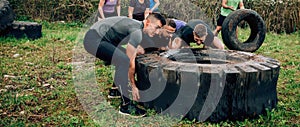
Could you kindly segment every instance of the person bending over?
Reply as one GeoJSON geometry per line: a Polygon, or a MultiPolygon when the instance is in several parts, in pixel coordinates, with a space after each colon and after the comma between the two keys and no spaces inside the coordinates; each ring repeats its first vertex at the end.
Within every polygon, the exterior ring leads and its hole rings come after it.
{"type": "Polygon", "coordinates": [[[214,36],[213,32],[212,31],[206,23],[201,20],[193,19],[195,20],[190,20],[185,26],[176,31],[175,35],[172,40],[169,44],[168,47],[171,49],[176,49],[188,46],[190,46],[190,44],[194,42],[198,45],[204,44],[205,49],[206,48],[209,48],[224,49],[224,46],[222,42],[218,37],[214,36]]]}
{"type": "Polygon", "coordinates": [[[128,115],[139,116],[145,116],[145,111],[139,108],[131,101],[130,96],[129,90],[131,90],[132,100],[137,102],[140,98],[139,89],[137,88],[134,76],[135,74],[135,59],[137,52],[137,47],[141,42],[144,33],[150,37],[153,37],[164,24],[165,26],[165,19],[159,14],[150,14],[146,19],[141,22],[136,20],[130,19],[126,17],[113,17],[101,20],[92,25],[92,26],[85,35],[84,40],[84,47],[87,52],[94,56],[115,66],[115,75],[114,82],[118,88],[121,94],[122,98],[122,103],[119,110],[119,113],[128,115]],[[123,44],[126,44],[125,52],[121,50],[123,44]],[[131,87],[128,86],[128,78],[130,82],[131,87]]]}

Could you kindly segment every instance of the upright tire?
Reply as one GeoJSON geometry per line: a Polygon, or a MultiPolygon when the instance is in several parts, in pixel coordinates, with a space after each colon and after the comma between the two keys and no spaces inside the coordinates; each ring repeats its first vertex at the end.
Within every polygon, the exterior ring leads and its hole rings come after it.
{"type": "Polygon", "coordinates": [[[2,34],[2,31],[6,29],[7,27],[11,25],[14,19],[15,15],[7,0],[0,0],[0,34],[2,34]]]}
{"type": "Polygon", "coordinates": [[[249,52],[253,52],[260,48],[260,47],[264,41],[266,33],[266,28],[265,23],[261,16],[256,12],[252,10],[248,9],[240,9],[235,11],[234,11],[227,16],[224,21],[222,25],[222,37],[223,41],[227,47],[228,48],[232,50],[236,50],[249,52]],[[249,24],[251,31],[249,38],[244,42],[240,42],[237,37],[236,34],[236,30],[239,23],[243,21],[244,20],[249,24]]]}
{"type": "Polygon", "coordinates": [[[141,100],[146,107],[155,109],[156,111],[173,115],[180,115],[192,120],[195,119],[199,121],[210,121],[217,122],[228,119],[233,120],[241,120],[247,118],[252,118],[257,116],[266,112],[266,108],[271,109],[275,108],[277,104],[277,93],[276,88],[280,67],[279,61],[266,57],[246,52],[229,50],[182,49],[176,53],[171,55],[167,58],[159,56],[162,53],[156,51],[137,56],[136,61],[137,84],[140,90],[141,100]]]}

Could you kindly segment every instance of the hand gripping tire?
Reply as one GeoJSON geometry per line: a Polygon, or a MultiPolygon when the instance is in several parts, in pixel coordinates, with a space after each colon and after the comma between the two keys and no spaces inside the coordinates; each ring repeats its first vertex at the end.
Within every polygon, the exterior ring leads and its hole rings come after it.
{"type": "Polygon", "coordinates": [[[152,108],[158,112],[165,113],[172,115],[180,115],[192,120],[195,119],[199,121],[210,121],[217,122],[228,119],[233,120],[240,120],[257,116],[264,113],[266,108],[271,109],[276,107],[277,101],[277,95],[276,88],[280,67],[279,61],[273,59],[251,53],[231,50],[219,50],[213,49],[209,50],[203,49],[181,49],[168,55],[165,55],[169,53],[161,53],[156,51],[137,56],[136,62],[137,85],[140,90],[141,100],[145,107],[152,108]],[[168,58],[162,57],[163,56],[168,56],[168,58]]]}
{"type": "Polygon", "coordinates": [[[6,0],[0,0],[0,33],[3,33],[1,32],[7,28],[7,27],[11,25],[14,19],[15,15],[13,11],[9,5],[9,2],[6,0]]]}
{"type": "Polygon", "coordinates": [[[249,52],[253,52],[257,50],[262,44],[265,38],[266,31],[266,27],[264,21],[260,15],[256,12],[252,10],[248,9],[241,9],[234,11],[227,16],[224,21],[222,25],[222,37],[223,41],[228,48],[232,50],[236,50],[249,52]],[[239,23],[244,20],[249,24],[251,31],[249,38],[244,42],[240,42],[237,37],[236,34],[236,29],[239,23]]]}

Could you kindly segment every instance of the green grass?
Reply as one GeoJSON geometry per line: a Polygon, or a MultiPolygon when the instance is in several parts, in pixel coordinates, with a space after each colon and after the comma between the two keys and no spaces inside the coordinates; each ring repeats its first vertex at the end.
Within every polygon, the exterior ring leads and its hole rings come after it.
{"type": "MultiPolygon", "coordinates": [[[[82,40],[77,36],[81,29],[82,24],[72,23],[63,24],[61,23],[55,23],[41,22],[43,25],[43,37],[39,39],[32,41],[25,38],[18,40],[11,38],[0,38],[1,45],[0,52],[1,63],[0,82],[0,126],[158,126],[170,126],[170,124],[177,126],[276,126],[299,126],[300,122],[300,93],[299,95],[300,87],[300,31],[289,35],[285,34],[281,34],[267,33],[266,39],[261,48],[254,53],[280,60],[281,68],[277,88],[279,101],[276,109],[270,111],[256,119],[246,119],[243,121],[225,121],[218,123],[212,123],[208,122],[200,123],[193,121],[184,120],[174,125],[168,117],[157,117],[154,119],[129,119],[122,116],[118,115],[117,111],[119,100],[105,100],[100,103],[95,103],[96,114],[94,114],[98,119],[93,119],[81,104],[76,94],[77,94],[72,76],[72,62],[73,50],[77,40],[82,40]],[[12,57],[16,54],[20,54],[20,57],[12,57]],[[119,123],[114,124],[115,120],[119,123]],[[166,123],[163,125],[157,123],[166,123]]],[[[96,77],[97,81],[97,86],[91,90],[95,93],[102,95],[107,95],[107,89],[112,85],[112,73],[111,68],[103,65],[102,61],[96,60],[95,74],[101,75],[96,77]]],[[[246,38],[248,30],[239,29],[241,38],[246,38]]],[[[83,92],[92,92],[87,90],[83,92]]]]}

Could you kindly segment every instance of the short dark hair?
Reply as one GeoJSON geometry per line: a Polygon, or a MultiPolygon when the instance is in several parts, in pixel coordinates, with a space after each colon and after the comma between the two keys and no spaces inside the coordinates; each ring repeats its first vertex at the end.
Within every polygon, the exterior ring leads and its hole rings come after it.
{"type": "Polygon", "coordinates": [[[173,27],[171,28],[176,28],[176,24],[175,21],[169,18],[167,18],[166,21],[166,25],[173,27]]]}
{"type": "Polygon", "coordinates": [[[208,34],[207,31],[207,27],[206,26],[202,24],[199,24],[195,26],[194,31],[198,37],[202,37],[208,34]]]}
{"type": "Polygon", "coordinates": [[[153,17],[159,20],[160,20],[160,21],[162,24],[163,25],[161,26],[166,25],[166,20],[165,19],[161,14],[157,13],[150,13],[147,17],[147,19],[151,17],[153,17]]]}

